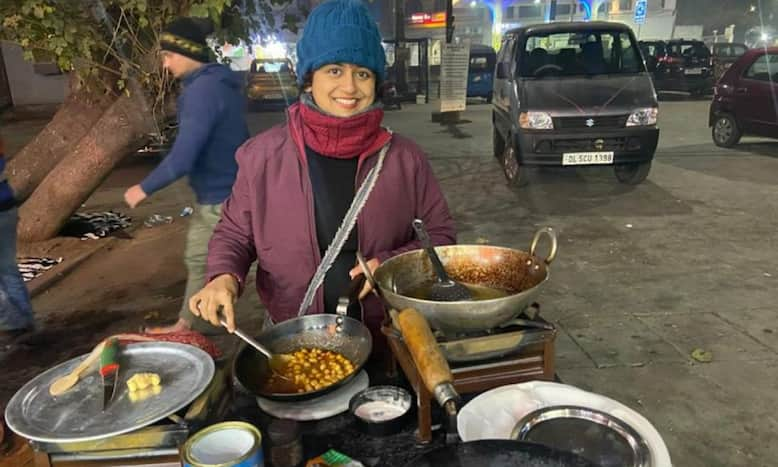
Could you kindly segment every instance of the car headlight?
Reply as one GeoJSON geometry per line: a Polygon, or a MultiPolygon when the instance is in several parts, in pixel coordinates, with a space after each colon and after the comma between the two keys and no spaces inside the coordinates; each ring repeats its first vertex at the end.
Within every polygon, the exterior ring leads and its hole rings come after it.
{"type": "Polygon", "coordinates": [[[480,82],[481,80],[481,76],[476,76],[473,78],[473,82],[480,82]]]}
{"type": "Polygon", "coordinates": [[[519,117],[519,123],[520,127],[526,129],[549,130],[554,129],[552,117],[546,112],[531,112],[522,112],[519,117]]]}
{"type": "Polygon", "coordinates": [[[639,126],[645,126],[656,125],[657,121],[658,109],[656,108],[642,108],[634,111],[629,117],[626,123],[626,127],[639,126]]]}

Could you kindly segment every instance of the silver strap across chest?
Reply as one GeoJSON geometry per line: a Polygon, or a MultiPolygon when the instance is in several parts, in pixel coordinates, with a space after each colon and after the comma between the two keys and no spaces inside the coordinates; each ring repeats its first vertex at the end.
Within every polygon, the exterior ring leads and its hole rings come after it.
{"type": "Polygon", "coordinates": [[[380,151],[376,165],[370,170],[365,179],[357,191],[347,212],[321,262],[310,282],[298,311],[298,317],[305,315],[313,302],[316,292],[323,282],[326,275],[345,244],[356,223],[358,216],[365,204],[377,181],[385,158],[391,143],[389,141],[380,151]]]}

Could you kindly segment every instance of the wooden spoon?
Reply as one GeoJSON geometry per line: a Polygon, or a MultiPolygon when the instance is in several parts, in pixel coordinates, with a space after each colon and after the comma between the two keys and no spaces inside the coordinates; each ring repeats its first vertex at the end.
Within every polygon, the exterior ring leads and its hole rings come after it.
{"type": "Polygon", "coordinates": [[[79,380],[82,373],[83,373],[95,363],[96,363],[105,345],[105,340],[103,340],[94,348],[87,358],[82,361],[79,365],[68,374],[58,379],[51,384],[49,391],[52,396],[59,396],[74,386],[79,380]]]}

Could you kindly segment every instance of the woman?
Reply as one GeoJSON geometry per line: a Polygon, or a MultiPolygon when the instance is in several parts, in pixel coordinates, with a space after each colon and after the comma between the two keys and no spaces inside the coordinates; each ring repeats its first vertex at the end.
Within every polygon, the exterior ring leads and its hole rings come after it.
{"type": "MultiPolygon", "coordinates": [[[[383,112],[376,102],[376,92],[385,73],[385,56],[377,26],[361,3],[351,0],[332,0],[318,6],[310,15],[298,45],[298,81],[302,89],[300,102],[288,108],[288,121],[249,140],[237,151],[238,175],[230,197],[224,204],[222,217],[209,244],[207,285],[188,301],[192,312],[218,326],[217,310],[221,309],[230,332],[236,328],[232,305],[241,292],[248,269],[255,259],[258,263],[256,287],[274,322],[283,321],[304,314],[333,312],[338,297],[361,270],[356,264],[357,249],[365,256],[372,271],[391,256],[419,247],[411,226],[413,218],[423,218],[433,243],[440,245],[455,243],[453,222],[446,203],[425,156],[416,144],[381,127],[383,112]],[[332,262],[320,287],[309,285],[329,248],[332,262]],[[349,210],[357,216],[353,228],[349,230],[349,210]],[[334,239],[341,224],[344,232],[339,245],[334,239]],[[357,200],[366,194],[364,205],[357,200]]],[[[363,301],[366,323],[377,340],[383,313],[380,302],[371,295],[363,301]]]]}

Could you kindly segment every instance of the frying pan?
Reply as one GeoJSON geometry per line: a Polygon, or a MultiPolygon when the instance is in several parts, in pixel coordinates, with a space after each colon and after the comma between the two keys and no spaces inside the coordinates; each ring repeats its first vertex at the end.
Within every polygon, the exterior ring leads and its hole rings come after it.
{"type": "Polygon", "coordinates": [[[479,440],[445,446],[427,452],[409,462],[405,467],[437,467],[442,466],[455,467],[598,467],[578,455],[538,444],[508,440],[479,440]]]}

